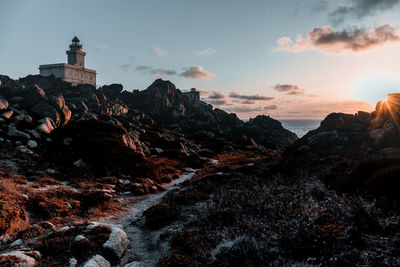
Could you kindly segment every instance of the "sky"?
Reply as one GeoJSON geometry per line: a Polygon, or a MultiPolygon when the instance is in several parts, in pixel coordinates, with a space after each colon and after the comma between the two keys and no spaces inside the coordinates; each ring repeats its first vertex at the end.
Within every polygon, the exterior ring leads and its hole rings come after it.
{"type": "Polygon", "coordinates": [[[243,119],[263,114],[279,119],[321,119],[332,112],[354,113],[359,110],[372,111],[377,101],[384,99],[387,93],[400,92],[400,18],[397,14],[400,10],[400,0],[251,0],[204,0],[200,1],[182,0],[121,0],[115,1],[93,0],[78,1],[34,0],[0,0],[0,74],[7,75],[15,79],[31,74],[38,74],[39,64],[64,63],[68,60],[65,52],[74,36],[78,36],[87,55],[85,61],[86,67],[97,70],[97,81],[99,85],[122,83],[125,90],[145,89],[157,78],[169,80],[182,90],[193,88],[200,90],[202,99],[216,107],[235,113],[243,119]]]}

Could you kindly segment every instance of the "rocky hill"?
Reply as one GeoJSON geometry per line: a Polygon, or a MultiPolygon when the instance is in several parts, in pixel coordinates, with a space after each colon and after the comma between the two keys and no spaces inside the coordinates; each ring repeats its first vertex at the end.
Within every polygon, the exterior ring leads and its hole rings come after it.
{"type": "MultiPolygon", "coordinates": [[[[47,266],[57,265],[69,260],[61,257],[58,261],[53,256],[54,246],[61,246],[56,238],[61,238],[55,229],[82,222],[78,228],[67,233],[93,235],[93,239],[111,235],[112,229],[102,228],[95,233],[84,231],[89,220],[93,220],[119,212],[126,207],[125,198],[162,191],[164,185],[177,178],[187,169],[205,168],[217,162],[216,158],[243,152],[259,155],[276,153],[297,139],[296,135],[283,128],[280,122],[265,116],[259,116],[245,123],[234,115],[200,101],[192,102],[169,81],[157,80],[145,90],[123,91],[122,85],[116,84],[96,88],[90,85],[73,86],[53,77],[29,76],[16,80],[0,75],[0,210],[3,220],[0,224],[0,250],[7,249],[11,254],[0,255],[0,263],[11,261],[16,257],[25,262],[38,260],[43,253],[40,264],[47,266]],[[50,241],[42,240],[43,235],[53,233],[54,238],[52,248],[41,246],[50,241]],[[24,245],[10,246],[13,240],[20,240],[24,245]],[[35,251],[21,249],[27,246],[35,251]]],[[[101,246],[90,244],[97,247],[76,256],[80,262],[102,250],[101,246]]],[[[107,260],[116,260],[107,256],[107,260]]]]}
{"type": "Polygon", "coordinates": [[[231,114],[200,101],[191,101],[169,81],[157,80],[145,90],[124,91],[122,85],[114,84],[97,88],[87,85],[72,86],[53,77],[30,76],[17,80],[0,75],[0,251],[0,265],[53,266],[223,266],[400,266],[400,260],[400,199],[398,194],[400,171],[400,94],[389,95],[387,101],[378,103],[374,112],[351,114],[333,113],[326,117],[319,128],[299,139],[275,120],[266,116],[258,116],[245,123],[231,114]]]}

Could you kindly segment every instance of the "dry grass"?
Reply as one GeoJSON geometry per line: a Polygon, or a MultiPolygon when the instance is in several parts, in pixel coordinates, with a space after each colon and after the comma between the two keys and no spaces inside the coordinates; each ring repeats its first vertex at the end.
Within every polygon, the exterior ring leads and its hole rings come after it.
{"type": "Polygon", "coordinates": [[[24,206],[24,201],[21,190],[19,185],[10,178],[1,178],[0,183],[0,235],[7,234],[13,234],[26,228],[29,226],[29,218],[24,206]]]}

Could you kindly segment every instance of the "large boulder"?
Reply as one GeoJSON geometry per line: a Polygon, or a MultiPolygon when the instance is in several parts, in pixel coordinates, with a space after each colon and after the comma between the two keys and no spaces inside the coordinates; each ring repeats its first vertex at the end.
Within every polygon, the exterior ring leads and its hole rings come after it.
{"type": "Polygon", "coordinates": [[[121,229],[115,226],[111,227],[112,231],[110,235],[108,240],[103,244],[103,248],[109,252],[114,258],[119,259],[120,259],[127,249],[129,244],[129,242],[126,233],[121,229]]]}

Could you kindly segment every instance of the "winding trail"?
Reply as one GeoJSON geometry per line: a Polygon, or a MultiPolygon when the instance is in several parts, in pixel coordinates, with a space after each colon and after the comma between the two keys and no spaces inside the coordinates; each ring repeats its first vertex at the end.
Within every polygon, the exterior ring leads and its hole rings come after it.
{"type": "Polygon", "coordinates": [[[147,267],[156,266],[159,261],[165,256],[169,249],[160,239],[160,234],[166,229],[158,230],[159,231],[149,230],[144,227],[145,219],[143,216],[143,212],[149,208],[160,203],[162,198],[170,191],[179,188],[182,183],[194,177],[196,172],[194,169],[184,173],[178,178],[165,186],[165,191],[153,194],[141,196],[134,199],[130,211],[121,214],[104,220],[103,223],[117,224],[121,226],[128,236],[130,245],[121,259],[119,266],[134,267],[147,267]]]}

